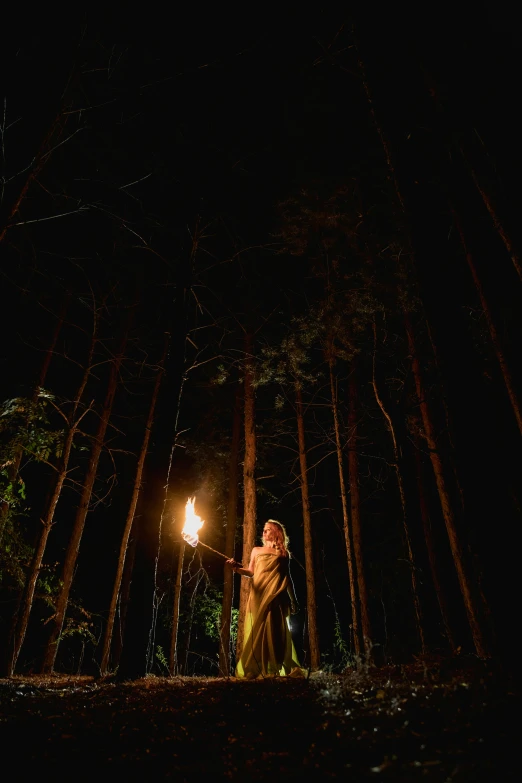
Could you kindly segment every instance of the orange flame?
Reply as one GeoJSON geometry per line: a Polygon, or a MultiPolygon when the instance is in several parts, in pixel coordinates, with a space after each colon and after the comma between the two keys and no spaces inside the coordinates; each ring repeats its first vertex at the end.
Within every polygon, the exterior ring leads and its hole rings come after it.
{"type": "Polygon", "coordinates": [[[204,520],[194,512],[195,497],[193,497],[188,499],[185,508],[185,522],[182,531],[182,535],[185,541],[195,548],[199,539],[198,532],[204,524],[204,520]]]}

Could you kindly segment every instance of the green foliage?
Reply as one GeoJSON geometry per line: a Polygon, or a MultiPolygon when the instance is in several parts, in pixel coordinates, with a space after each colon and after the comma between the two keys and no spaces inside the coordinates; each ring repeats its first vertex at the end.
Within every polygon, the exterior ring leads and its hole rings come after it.
{"type": "MultiPolygon", "coordinates": [[[[202,629],[206,636],[214,641],[219,641],[219,636],[222,601],[222,593],[213,586],[211,584],[206,591],[196,596],[194,607],[194,615],[193,622],[202,629]]],[[[237,610],[233,610],[232,625],[232,630],[235,626],[235,633],[237,633],[237,610]]]]}
{"type": "MultiPolygon", "coordinates": [[[[200,633],[213,642],[219,642],[220,636],[220,626],[223,596],[222,592],[209,582],[205,590],[196,594],[192,609],[190,601],[182,602],[180,620],[180,626],[184,629],[193,610],[192,621],[193,632],[196,636],[200,633]]],[[[236,641],[239,610],[233,608],[231,619],[231,640],[236,641]]]]}
{"type": "Polygon", "coordinates": [[[47,461],[53,455],[57,457],[61,455],[63,436],[63,430],[55,430],[51,428],[48,416],[48,404],[55,399],[51,394],[44,389],[40,389],[36,400],[19,397],[4,401],[0,406],[0,464],[3,476],[13,464],[21,451],[39,461],[47,461]]]}
{"type": "Polygon", "coordinates": [[[8,515],[4,522],[2,542],[2,546],[0,546],[0,587],[4,587],[17,590],[23,587],[25,580],[25,566],[31,561],[33,550],[26,542],[19,525],[15,524],[12,516],[8,515]]]}
{"type": "Polygon", "coordinates": [[[0,405],[0,501],[3,505],[2,515],[4,524],[8,516],[23,510],[23,503],[26,499],[26,485],[19,473],[20,463],[23,456],[27,456],[37,461],[48,461],[52,455],[60,457],[64,431],[52,429],[47,414],[47,405],[55,398],[48,392],[41,388],[35,401],[20,397],[7,400],[0,405]]]}
{"type": "Polygon", "coordinates": [[[55,564],[42,566],[40,570],[38,579],[36,584],[35,599],[39,599],[44,604],[48,606],[54,614],[55,608],[54,599],[58,594],[63,584],[59,578],[58,569],[58,563],[53,563],[55,564]]]}
{"type": "Polygon", "coordinates": [[[157,644],[156,649],[155,656],[160,665],[165,671],[167,675],[170,674],[168,662],[164,651],[162,646],[158,645],[157,644]]]}
{"type": "Polygon", "coordinates": [[[91,642],[92,644],[96,645],[97,641],[91,629],[93,627],[93,623],[88,620],[83,620],[79,621],[72,617],[68,617],[65,622],[61,635],[62,640],[68,637],[80,637],[85,641],[91,642]]]}
{"type": "MultiPolygon", "coordinates": [[[[67,608],[67,615],[60,636],[60,645],[58,653],[57,666],[63,670],[70,669],[71,662],[80,649],[80,661],[83,656],[83,652],[86,648],[94,651],[99,641],[99,630],[95,626],[95,618],[91,612],[85,609],[77,598],[73,601],[69,601],[67,608]]],[[[55,609],[52,600],[47,601],[54,614],[55,609]]],[[[57,579],[53,584],[57,589],[60,583],[57,579]]]]}
{"type": "Polygon", "coordinates": [[[334,637],[333,646],[340,660],[342,668],[346,668],[351,658],[349,648],[343,636],[338,616],[336,616],[334,631],[334,637]]]}
{"type": "Polygon", "coordinates": [[[354,665],[355,660],[343,635],[339,619],[336,613],[335,618],[332,652],[331,654],[326,652],[321,655],[321,669],[326,672],[341,672],[354,665]]]}
{"type": "Polygon", "coordinates": [[[298,318],[292,320],[290,328],[278,346],[265,346],[262,350],[256,381],[257,386],[272,382],[284,385],[289,382],[313,383],[321,376],[311,365],[312,350],[322,331],[322,325],[315,319],[298,318]]]}
{"type": "Polygon", "coordinates": [[[48,417],[48,407],[54,398],[47,390],[40,389],[35,400],[19,397],[4,401],[0,406],[0,580],[4,586],[19,587],[24,583],[24,565],[31,559],[32,551],[25,542],[19,520],[27,511],[27,490],[25,482],[20,473],[23,457],[39,462],[47,462],[51,456],[60,457],[62,448],[63,431],[53,429],[48,417]]]}
{"type": "Polygon", "coordinates": [[[222,364],[217,366],[217,372],[215,376],[211,378],[211,384],[222,385],[227,382],[230,372],[231,371],[222,364]]]}

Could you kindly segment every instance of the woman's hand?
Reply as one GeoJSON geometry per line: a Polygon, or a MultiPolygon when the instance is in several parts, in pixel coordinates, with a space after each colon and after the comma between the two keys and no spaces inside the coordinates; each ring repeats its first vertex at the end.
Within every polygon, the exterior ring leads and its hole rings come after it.
{"type": "Polygon", "coordinates": [[[230,566],[234,572],[238,572],[237,571],[240,566],[238,562],[233,559],[227,559],[225,564],[230,566]]]}

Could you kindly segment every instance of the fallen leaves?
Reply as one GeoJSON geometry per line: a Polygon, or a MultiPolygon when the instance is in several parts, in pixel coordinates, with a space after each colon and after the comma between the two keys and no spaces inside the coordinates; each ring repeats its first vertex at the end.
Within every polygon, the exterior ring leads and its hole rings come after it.
{"type": "Polygon", "coordinates": [[[115,683],[109,678],[18,678],[0,681],[0,733],[4,765],[16,760],[19,778],[28,780],[31,773],[45,774],[52,769],[80,769],[84,777],[95,777],[109,760],[113,772],[131,779],[168,778],[199,780],[211,773],[213,778],[237,779],[248,774],[249,780],[304,780],[310,772],[324,779],[368,779],[442,781],[449,779],[454,783],[493,779],[510,781],[511,761],[516,748],[514,723],[508,716],[517,701],[517,688],[506,678],[463,671],[456,676],[442,678],[402,668],[394,671],[352,672],[345,675],[318,674],[308,680],[296,679],[241,682],[217,678],[150,678],[128,683],[115,683]],[[24,755],[17,751],[19,737],[24,738],[24,755]]]}

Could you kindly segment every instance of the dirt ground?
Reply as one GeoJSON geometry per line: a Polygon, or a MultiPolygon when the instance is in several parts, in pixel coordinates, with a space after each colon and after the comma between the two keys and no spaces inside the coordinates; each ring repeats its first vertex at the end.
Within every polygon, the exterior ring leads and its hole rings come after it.
{"type": "Polygon", "coordinates": [[[0,742],[3,770],[10,769],[6,781],[26,781],[37,775],[39,780],[91,780],[113,774],[117,779],[148,781],[171,779],[178,781],[215,780],[375,780],[503,783],[515,779],[520,739],[517,724],[519,693],[511,676],[489,664],[458,660],[431,667],[421,664],[337,675],[316,673],[308,679],[272,679],[250,682],[219,678],[147,678],[121,684],[110,678],[52,676],[45,678],[34,676],[0,680],[0,742]]]}

